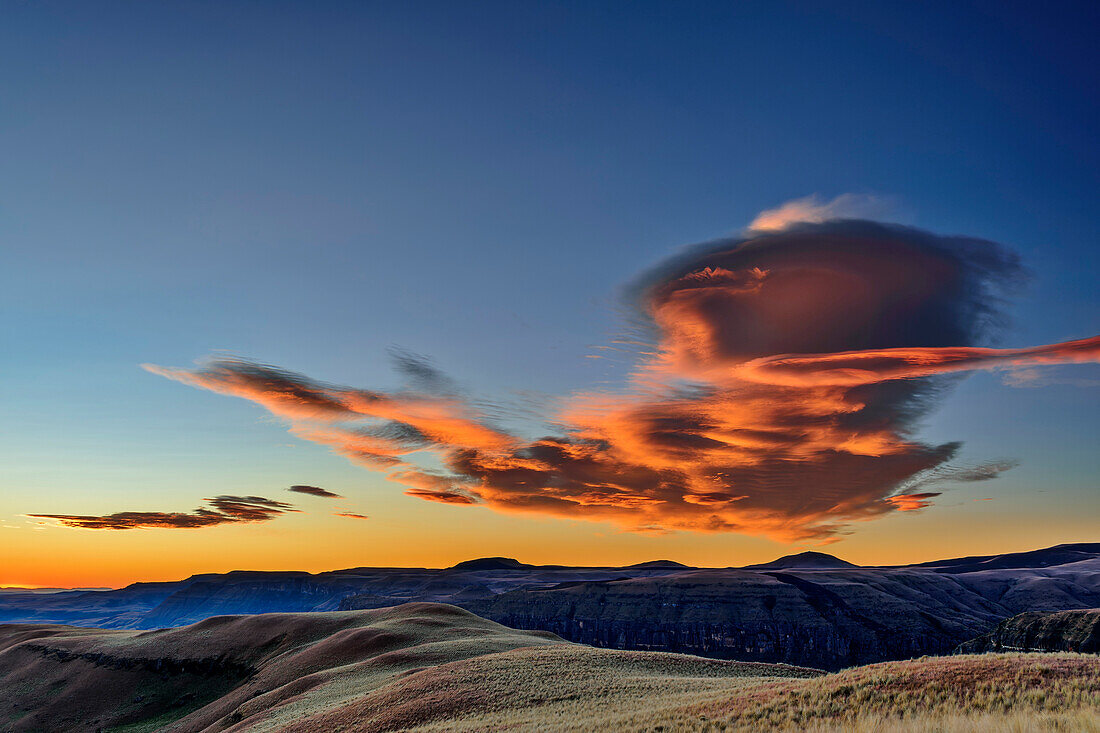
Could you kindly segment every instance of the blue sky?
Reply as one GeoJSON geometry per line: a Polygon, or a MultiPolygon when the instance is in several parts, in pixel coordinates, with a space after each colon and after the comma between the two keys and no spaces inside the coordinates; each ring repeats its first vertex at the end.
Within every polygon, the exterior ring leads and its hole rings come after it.
{"type": "MultiPolygon", "coordinates": [[[[387,349],[397,346],[425,355],[473,394],[513,401],[613,386],[623,381],[629,362],[584,358],[622,332],[621,291],[636,275],[686,245],[737,233],[760,211],[806,195],[866,194],[888,200],[893,218],[936,232],[989,238],[1018,250],[1034,277],[1012,308],[1002,344],[1025,346],[1100,334],[1097,99],[1096,5],[1081,3],[630,3],[10,3],[0,11],[0,286],[3,390],[0,520],[26,534],[25,512],[189,509],[209,493],[269,493],[292,483],[335,484],[366,514],[402,497],[398,488],[315,445],[298,441],[252,404],[185,388],[139,369],[142,362],[182,366],[222,350],[344,385],[396,387],[387,349]]],[[[976,461],[1009,454],[1023,463],[997,485],[1020,509],[1064,503],[1067,522],[1096,506],[1098,387],[1062,384],[1026,389],[1006,388],[997,374],[972,376],[928,421],[927,436],[964,442],[976,461]]],[[[1100,381],[1095,364],[1052,371],[1063,380],[1100,381]]]]}

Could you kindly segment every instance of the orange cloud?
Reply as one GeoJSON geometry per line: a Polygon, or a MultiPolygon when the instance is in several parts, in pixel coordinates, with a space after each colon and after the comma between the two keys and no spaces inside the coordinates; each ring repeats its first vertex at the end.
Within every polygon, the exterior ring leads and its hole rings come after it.
{"type": "Polygon", "coordinates": [[[476,504],[478,502],[469,495],[455,491],[445,491],[424,489],[410,488],[404,492],[406,495],[422,499],[444,503],[468,505],[476,504]]]}
{"type": "Polygon", "coordinates": [[[1007,460],[968,469],[950,465],[961,444],[928,445],[915,438],[916,425],[950,386],[941,376],[971,370],[1100,360],[1100,337],[1019,350],[981,347],[998,319],[998,305],[1022,276],[1016,257],[994,243],[860,221],[845,221],[797,227],[712,243],[687,252],[643,277],[632,290],[650,337],[624,392],[575,394],[550,419],[562,429],[534,440],[506,434],[454,393],[453,385],[424,361],[407,357],[402,367],[423,389],[390,394],[325,385],[279,369],[240,360],[216,360],[194,370],[147,367],[151,371],[199,387],[250,399],[289,421],[295,435],[324,444],[407,487],[406,494],[432,501],[614,523],[631,531],[741,532],[788,540],[831,540],[850,530],[851,522],[927,507],[941,492],[924,490],[945,482],[988,480],[1015,465],[1007,460]],[[416,467],[418,452],[431,453],[446,470],[429,471],[416,467]]]}
{"type": "Polygon", "coordinates": [[[931,505],[930,499],[941,495],[941,492],[921,492],[923,493],[903,494],[887,497],[886,501],[892,503],[898,511],[913,511],[925,508],[931,505]]]}
{"type": "MultiPolygon", "coordinates": [[[[211,361],[205,368],[197,370],[171,369],[146,364],[141,366],[150,372],[194,386],[247,399],[262,405],[275,415],[293,420],[328,422],[364,419],[384,420],[417,431],[418,437],[435,442],[489,449],[503,448],[511,442],[511,438],[467,416],[468,407],[457,399],[415,394],[389,395],[385,393],[327,386],[280,369],[243,360],[222,359],[211,361]]],[[[401,438],[390,439],[383,435],[376,438],[379,446],[401,442],[401,438]]]]}
{"type": "Polygon", "coordinates": [[[798,224],[815,224],[838,219],[875,218],[890,208],[889,202],[874,196],[848,193],[840,195],[831,200],[826,201],[815,195],[789,201],[776,208],[762,212],[755,217],[749,228],[758,232],[779,231],[798,224]]]}
{"type": "Polygon", "coordinates": [[[854,386],[892,380],[920,378],[953,372],[998,368],[1031,367],[1042,365],[1093,362],[1100,360],[1100,336],[1024,349],[963,348],[959,347],[894,349],[807,356],[776,357],[751,361],[743,366],[739,376],[747,380],[790,386],[854,386]]]}

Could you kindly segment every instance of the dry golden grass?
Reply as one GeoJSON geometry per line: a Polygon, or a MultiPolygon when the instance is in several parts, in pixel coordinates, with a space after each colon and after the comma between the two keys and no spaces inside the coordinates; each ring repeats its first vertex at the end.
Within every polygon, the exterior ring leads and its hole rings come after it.
{"type": "MultiPolygon", "coordinates": [[[[722,662],[678,655],[611,651],[571,645],[552,645],[481,656],[420,671],[340,704],[304,716],[282,730],[327,731],[542,731],[872,731],[1100,731],[1100,659],[1094,656],[1066,654],[980,655],[936,658],[872,665],[825,676],[794,668],[722,662]]],[[[269,729],[262,721],[253,722],[257,729],[269,729]]]]}
{"type": "Polygon", "coordinates": [[[812,724],[851,724],[858,718],[898,722],[917,717],[974,717],[1019,714],[1044,716],[1069,711],[1100,711],[1100,658],[1089,655],[1061,654],[992,654],[928,658],[860,667],[796,685],[782,684],[759,690],[721,706],[707,708],[707,712],[727,719],[732,724],[753,727],[804,728],[812,724]]]}
{"type": "Polygon", "coordinates": [[[517,728],[529,730],[611,730],[633,726],[640,710],[643,718],[655,711],[692,705],[703,699],[722,700],[735,690],[780,679],[816,676],[821,672],[794,667],[713,660],[675,654],[605,650],[569,644],[524,648],[447,664],[411,675],[349,702],[346,706],[330,708],[294,724],[294,731],[365,730],[503,730],[517,728]]]}
{"type": "MultiPolygon", "coordinates": [[[[1100,657],[1086,655],[1003,654],[935,658],[879,664],[806,679],[726,678],[648,679],[623,666],[618,677],[593,686],[592,693],[576,695],[567,682],[565,698],[532,704],[529,698],[544,680],[542,674],[525,675],[509,688],[523,690],[529,699],[506,710],[464,711],[459,715],[413,728],[417,731],[559,730],[564,731],[789,731],[881,733],[928,731],[951,733],[998,731],[1100,731],[1100,657]]],[[[466,686],[485,680],[492,687],[503,674],[477,674],[477,668],[492,667],[498,660],[485,657],[462,665],[462,672],[474,673],[460,683],[466,686]]]]}

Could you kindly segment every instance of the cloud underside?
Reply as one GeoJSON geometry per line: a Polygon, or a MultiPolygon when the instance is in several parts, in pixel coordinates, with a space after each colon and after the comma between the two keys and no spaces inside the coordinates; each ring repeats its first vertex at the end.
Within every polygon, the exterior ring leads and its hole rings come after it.
{"type": "Polygon", "coordinates": [[[367,467],[385,472],[411,496],[442,503],[486,506],[497,510],[606,521],[637,531],[685,530],[755,534],[783,540],[830,540],[850,530],[851,522],[927,507],[939,494],[936,484],[990,479],[1013,465],[1007,461],[972,467],[953,465],[960,443],[926,444],[914,435],[917,422],[947,394],[957,375],[975,369],[1032,368],[1048,364],[1098,361],[1100,338],[1022,349],[991,350],[986,344],[1000,319],[999,306],[1022,276],[1015,257],[994,243],[862,221],[788,225],[700,246],[645,275],[630,290],[652,346],[640,357],[622,393],[574,393],[549,420],[563,429],[532,441],[496,428],[426,363],[405,355],[400,367],[418,381],[407,391],[383,392],[328,385],[273,367],[237,359],[216,359],[192,370],[146,366],[150,371],[193,386],[251,400],[287,421],[294,435],[320,443],[367,467]],[[435,453],[444,469],[428,471],[416,465],[418,451],[435,453]]]}
{"type": "Polygon", "coordinates": [[[296,511],[291,504],[256,496],[233,496],[224,495],[204,500],[209,506],[198,508],[191,512],[122,512],[106,515],[29,514],[32,518],[52,520],[62,525],[75,528],[120,530],[144,528],[179,528],[188,529],[209,527],[227,524],[263,522],[272,520],[283,514],[296,511]]]}

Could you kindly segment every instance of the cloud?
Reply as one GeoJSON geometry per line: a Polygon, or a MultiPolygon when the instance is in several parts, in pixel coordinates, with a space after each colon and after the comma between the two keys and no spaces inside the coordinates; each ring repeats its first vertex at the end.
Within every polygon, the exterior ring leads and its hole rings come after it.
{"type": "Polygon", "coordinates": [[[920,421],[967,371],[1100,361],[1100,338],[1030,348],[994,349],[991,343],[1003,322],[1002,307],[1025,277],[1016,256],[995,243],[867,221],[845,220],[778,228],[696,246],[643,275],[628,290],[644,339],[628,383],[620,392],[573,393],[546,421],[561,427],[538,438],[510,434],[492,425],[486,415],[458,396],[431,391],[432,377],[414,360],[398,364],[421,388],[389,393],[328,385],[276,368],[238,359],[213,360],[193,369],[146,368],[181,382],[254,401],[287,420],[296,436],[324,444],[406,487],[407,495],[437,502],[483,506],[499,511],[612,522],[629,531],[739,532],[788,541],[831,541],[851,531],[851,523],[929,506],[941,492],[928,490],[942,483],[991,479],[1015,464],[1002,461],[969,468],[954,465],[961,443],[927,444],[915,437],[920,421]],[[421,455],[442,467],[426,471],[421,455]]]}
{"type": "Polygon", "coordinates": [[[340,495],[322,488],[308,485],[293,485],[286,490],[297,493],[310,495],[323,498],[344,498],[340,495]]]}
{"type": "Polygon", "coordinates": [[[953,372],[1035,365],[1095,362],[1100,360],[1100,336],[1085,339],[1025,349],[1001,349],[956,347],[936,348],[905,348],[810,356],[766,358],[745,363],[741,376],[747,380],[792,386],[826,385],[855,386],[894,380],[908,380],[953,372]]]}
{"type": "Polygon", "coordinates": [[[275,415],[292,420],[328,424],[354,420],[379,420],[385,423],[370,430],[346,430],[336,427],[314,433],[309,439],[327,443],[370,458],[376,455],[384,458],[396,451],[427,442],[496,450],[509,443],[511,438],[469,416],[467,406],[456,398],[414,393],[387,393],[326,385],[275,367],[238,359],[227,358],[209,361],[203,368],[194,370],[165,368],[147,364],[141,366],[150,372],[194,386],[220,393],[245,398],[262,405],[275,415]]]}
{"type": "Polygon", "coordinates": [[[748,229],[758,232],[769,232],[782,230],[796,224],[817,223],[840,219],[878,219],[889,213],[893,206],[888,200],[871,195],[846,193],[826,201],[815,195],[789,201],[774,209],[763,211],[755,217],[748,229]]]}
{"type": "Polygon", "coordinates": [[[477,503],[476,499],[466,494],[455,491],[447,491],[411,488],[405,491],[406,495],[422,499],[444,503],[470,505],[477,503]]]}
{"type": "Polygon", "coordinates": [[[1005,385],[1020,388],[1035,388],[1053,385],[1064,385],[1084,388],[1088,388],[1100,386],[1100,379],[1092,378],[1062,376],[1050,373],[1051,370],[1042,370],[1030,367],[1021,367],[1019,368],[1010,368],[1002,377],[1002,381],[1005,385]]]}
{"type": "Polygon", "coordinates": [[[142,528],[200,528],[225,524],[270,521],[285,513],[296,511],[291,504],[256,496],[236,496],[223,495],[205,500],[211,508],[198,508],[189,513],[169,512],[123,512],[100,516],[89,515],[37,514],[26,515],[32,518],[53,520],[64,526],[87,529],[105,529],[120,530],[142,528]]]}
{"type": "Polygon", "coordinates": [[[457,391],[455,383],[445,374],[436,367],[429,358],[403,349],[392,348],[389,353],[397,371],[406,377],[412,387],[429,393],[446,394],[451,394],[457,391]]]}
{"type": "Polygon", "coordinates": [[[921,492],[923,493],[905,494],[901,494],[893,496],[887,498],[887,501],[893,504],[898,511],[914,511],[925,508],[931,505],[930,499],[940,496],[942,492],[921,492]]]}
{"type": "Polygon", "coordinates": [[[345,518],[364,520],[369,519],[369,516],[357,513],[351,512],[335,512],[334,516],[345,518]]]}

